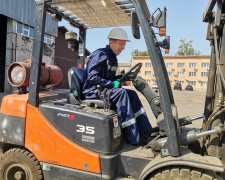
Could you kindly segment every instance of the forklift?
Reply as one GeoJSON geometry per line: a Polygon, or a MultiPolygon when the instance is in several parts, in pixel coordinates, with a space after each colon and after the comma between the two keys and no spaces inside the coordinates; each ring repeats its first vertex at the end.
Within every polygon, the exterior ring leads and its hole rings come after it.
{"type": "Polygon", "coordinates": [[[224,169],[225,165],[224,109],[225,95],[225,28],[224,24],[225,2],[218,0],[210,0],[203,17],[203,21],[208,23],[207,38],[211,43],[211,54],[208,83],[205,102],[205,108],[203,114],[196,117],[179,117],[175,103],[161,49],[170,50],[170,39],[166,34],[166,7],[162,10],[158,9],[151,15],[145,0],[35,0],[36,6],[36,15],[35,30],[32,60],[21,63],[13,63],[8,70],[8,80],[15,87],[20,89],[19,93],[5,96],[1,102],[0,123],[0,180],[35,180],[40,179],[51,180],[96,179],[115,180],[113,179],[158,180],[164,179],[171,180],[181,179],[186,180],[220,180],[225,179],[224,169]],[[85,100],[81,98],[82,79],[84,67],[86,36],[88,29],[93,28],[115,27],[116,26],[131,26],[133,35],[136,39],[140,39],[140,29],[142,31],[154,70],[159,92],[157,95],[149,86],[144,79],[138,76],[142,64],[138,63],[122,76],[120,83],[129,77],[137,91],[141,92],[147,100],[156,119],[158,128],[152,134],[147,145],[143,146],[133,146],[125,142],[123,137],[120,118],[112,104],[107,101],[106,94],[96,99],[85,100]],[[78,41],[75,33],[69,32],[66,36],[69,48],[78,51],[77,67],[71,68],[68,73],[69,90],[53,90],[46,85],[56,85],[61,78],[61,71],[56,67],[46,67],[42,62],[43,41],[45,28],[46,12],[51,13],[54,20],[59,21],[63,18],[80,31],[78,41]],[[203,118],[202,128],[198,131],[184,127],[193,121],[203,118]],[[163,41],[158,41],[156,35],[166,36],[163,41]],[[159,29],[159,33],[155,33],[154,29],[159,29]]]}

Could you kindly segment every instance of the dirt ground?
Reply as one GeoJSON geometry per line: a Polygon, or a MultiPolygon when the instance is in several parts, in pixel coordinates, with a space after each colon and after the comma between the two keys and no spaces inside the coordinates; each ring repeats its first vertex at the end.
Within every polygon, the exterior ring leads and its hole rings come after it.
{"type": "MultiPolygon", "coordinates": [[[[177,90],[173,90],[173,94],[176,106],[177,106],[178,112],[178,117],[181,118],[187,116],[193,117],[196,116],[203,114],[204,108],[205,98],[206,90],[198,89],[194,89],[194,91],[187,91],[183,90],[181,91],[177,90]]],[[[144,96],[140,93],[138,91],[138,94],[143,105],[146,111],[148,117],[152,125],[152,126],[156,126],[156,123],[155,118],[147,101],[144,96]]],[[[201,119],[194,121],[192,125],[188,125],[191,127],[200,128],[202,127],[202,119],[201,119]]]]}

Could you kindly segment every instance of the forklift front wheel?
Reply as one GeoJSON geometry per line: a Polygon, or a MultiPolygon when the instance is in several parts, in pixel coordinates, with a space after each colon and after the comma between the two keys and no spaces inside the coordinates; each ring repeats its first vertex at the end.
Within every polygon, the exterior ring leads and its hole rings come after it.
{"type": "Polygon", "coordinates": [[[42,174],[40,165],[38,161],[32,153],[23,149],[17,148],[13,148],[2,155],[0,161],[0,179],[9,180],[34,180],[41,180],[42,178],[42,174]]]}
{"type": "Polygon", "coordinates": [[[146,178],[146,180],[223,180],[221,179],[223,178],[219,177],[212,172],[208,172],[201,169],[186,167],[166,167],[162,169],[151,175],[146,178]]]}

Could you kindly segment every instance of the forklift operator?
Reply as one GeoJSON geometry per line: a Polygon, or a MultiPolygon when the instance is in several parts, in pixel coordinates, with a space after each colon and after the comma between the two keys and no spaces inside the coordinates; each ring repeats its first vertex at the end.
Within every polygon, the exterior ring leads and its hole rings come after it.
{"type": "Polygon", "coordinates": [[[83,85],[82,94],[85,99],[99,99],[97,86],[100,85],[102,89],[106,88],[112,90],[112,94],[110,97],[109,101],[116,104],[118,114],[121,118],[123,132],[126,139],[129,143],[134,145],[139,144],[143,144],[150,133],[152,128],[150,124],[144,109],[135,91],[127,89],[120,88],[120,82],[116,80],[120,77],[116,76],[116,72],[118,65],[117,55],[118,55],[125,49],[126,42],[130,42],[126,33],[123,29],[119,28],[115,28],[110,31],[108,37],[109,41],[109,45],[104,48],[98,49],[91,54],[88,61],[83,80],[83,85]]]}

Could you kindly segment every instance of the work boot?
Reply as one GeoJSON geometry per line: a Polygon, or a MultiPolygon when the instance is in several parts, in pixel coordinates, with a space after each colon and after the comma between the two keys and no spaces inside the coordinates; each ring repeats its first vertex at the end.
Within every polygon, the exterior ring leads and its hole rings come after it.
{"type": "Polygon", "coordinates": [[[142,134],[140,138],[139,145],[143,146],[148,144],[153,138],[152,136],[156,136],[158,134],[159,130],[158,126],[157,128],[156,126],[155,128],[153,128],[148,131],[147,131],[143,134],[142,134]]]}
{"type": "Polygon", "coordinates": [[[159,127],[155,127],[150,130],[151,131],[150,134],[151,132],[150,136],[154,136],[158,135],[160,130],[159,127]]]}
{"type": "Polygon", "coordinates": [[[138,145],[143,146],[147,145],[149,142],[148,137],[141,137],[139,142],[138,145]]]}
{"type": "Polygon", "coordinates": [[[151,136],[151,132],[153,131],[149,130],[151,131],[148,131],[142,134],[140,138],[139,145],[144,146],[148,144],[149,142],[149,137],[151,136]]]}

